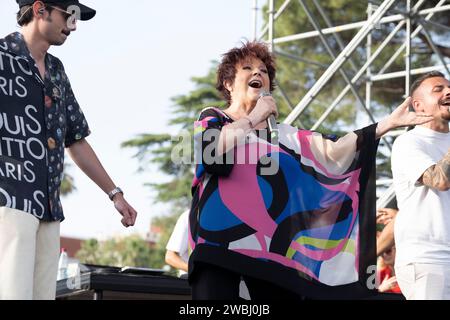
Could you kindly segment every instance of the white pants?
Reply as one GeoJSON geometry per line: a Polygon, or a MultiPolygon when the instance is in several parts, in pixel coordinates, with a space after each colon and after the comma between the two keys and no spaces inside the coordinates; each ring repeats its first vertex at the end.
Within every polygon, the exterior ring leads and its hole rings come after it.
{"type": "Polygon", "coordinates": [[[426,264],[408,264],[410,265],[395,268],[395,271],[398,283],[403,294],[407,300],[450,300],[450,265],[426,264]]]}
{"type": "Polygon", "coordinates": [[[41,222],[31,214],[16,210],[4,207],[0,207],[0,300],[54,300],[56,292],[56,280],[59,256],[60,238],[59,234],[60,228],[60,222],[41,222]]]}

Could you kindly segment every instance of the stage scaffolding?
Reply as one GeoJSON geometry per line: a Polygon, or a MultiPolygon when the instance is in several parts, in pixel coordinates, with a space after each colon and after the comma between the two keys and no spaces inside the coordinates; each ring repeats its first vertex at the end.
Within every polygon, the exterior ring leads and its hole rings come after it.
{"type": "MultiPolygon", "coordinates": [[[[354,96],[361,110],[365,112],[371,124],[376,122],[371,107],[374,100],[372,87],[374,82],[397,78],[405,78],[404,98],[410,95],[409,90],[412,76],[421,74],[434,70],[438,70],[444,73],[450,80],[450,60],[442,55],[430,34],[430,26],[437,27],[444,33],[450,35],[450,27],[437,23],[432,19],[439,14],[450,14],[450,0],[440,0],[433,8],[423,8],[427,0],[401,0],[367,1],[367,20],[354,22],[343,25],[334,25],[318,0],[297,0],[301,6],[314,30],[280,37],[276,37],[275,23],[288,11],[290,5],[296,0],[276,0],[282,3],[275,12],[275,0],[268,0],[264,1],[252,0],[254,15],[254,38],[266,41],[270,46],[273,53],[277,56],[324,67],[322,63],[308,60],[278,50],[277,45],[288,42],[301,41],[318,37],[322,43],[323,47],[333,60],[320,77],[297,104],[293,104],[286,95],[279,82],[277,86],[281,95],[292,110],[283,122],[291,125],[294,121],[302,126],[301,117],[305,110],[309,108],[320,92],[338,72],[348,84],[335,98],[322,115],[310,129],[316,130],[336,108],[346,95],[350,93],[354,96]],[[435,65],[412,69],[411,64],[411,55],[412,40],[420,34],[425,36],[437,61],[435,65]],[[375,70],[374,65],[382,52],[401,30],[404,34],[404,41],[380,70],[375,70]],[[372,32],[383,27],[389,23],[398,23],[379,46],[375,48],[372,42],[372,32]],[[267,18],[268,23],[258,32],[257,28],[258,6],[266,3],[268,7],[267,18]],[[355,50],[365,46],[366,55],[363,67],[358,67],[362,62],[355,63],[351,57],[355,50]],[[403,54],[404,58],[404,69],[400,71],[388,72],[396,59],[403,54]],[[348,30],[359,30],[348,43],[343,43],[340,33],[348,30]],[[336,53],[329,43],[330,35],[339,46],[340,52],[336,53]],[[360,93],[360,87],[365,85],[365,98],[360,93]],[[350,64],[351,70],[346,70],[350,64]]],[[[384,188],[378,195],[377,207],[384,207],[395,197],[391,179],[378,180],[376,185],[384,188]]],[[[383,139],[385,148],[390,152],[391,144],[387,139],[383,139]]],[[[397,136],[405,130],[396,130],[387,135],[397,136]]]]}

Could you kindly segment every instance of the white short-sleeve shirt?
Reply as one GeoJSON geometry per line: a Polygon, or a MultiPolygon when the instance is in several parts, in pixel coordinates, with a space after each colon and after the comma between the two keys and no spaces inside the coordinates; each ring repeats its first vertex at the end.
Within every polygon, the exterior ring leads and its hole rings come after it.
{"type": "Polygon", "coordinates": [[[393,146],[392,155],[392,167],[395,189],[399,210],[395,223],[394,233],[397,252],[396,257],[396,267],[414,263],[450,264],[450,191],[439,191],[422,185],[417,182],[426,170],[440,161],[449,150],[450,146],[450,133],[441,133],[421,126],[419,126],[397,138],[393,146]]]}
{"type": "Polygon", "coordinates": [[[174,229],[168,242],[165,249],[172,251],[177,252],[183,260],[187,263],[189,258],[188,249],[188,227],[189,209],[188,211],[183,212],[178,219],[174,229]]]}

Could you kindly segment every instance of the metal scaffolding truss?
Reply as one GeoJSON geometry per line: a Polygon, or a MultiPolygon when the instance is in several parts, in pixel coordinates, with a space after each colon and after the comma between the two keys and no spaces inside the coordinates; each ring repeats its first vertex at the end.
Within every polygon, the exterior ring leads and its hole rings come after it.
{"type": "MultiPolygon", "coordinates": [[[[412,76],[435,70],[443,71],[450,78],[450,64],[439,50],[438,46],[434,43],[429,30],[431,26],[437,27],[444,32],[450,34],[450,27],[437,23],[432,19],[438,14],[449,14],[450,8],[450,0],[441,0],[433,8],[422,8],[427,0],[400,0],[368,1],[367,8],[367,20],[335,26],[321,5],[319,0],[297,0],[301,6],[314,30],[276,38],[275,22],[283,17],[294,0],[279,0],[281,4],[275,12],[275,0],[266,0],[269,9],[267,13],[267,23],[258,34],[257,29],[257,22],[258,0],[253,0],[255,33],[253,38],[266,41],[275,55],[294,60],[303,62],[323,68],[324,72],[298,103],[293,105],[278,82],[277,84],[279,91],[292,111],[283,122],[291,124],[295,121],[301,124],[301,116],[317,97],[321,91],[330,81],[332,77],[339,73],[345,81],[347,85],[335,98],[311,129],[316,130],[337,107],[348,93],[352,93],[362,111],[366,113],[372,123],[376,122],[371,107],[374,96],[372,88],[374,82],[388,79],[405,78],[405,97],[409,95],[409,90],[412,76]],[[325,50],[330,56],[333,61],[328,67],[319,62],[312,61],[283,52],[276,47],[282,43],[305,40],[312,38],[319,38],[325,50]],[[413,69],[411,65],[411,54],[412,40],[420,34],[425,36],[438,62],[434,65],[413,69]],[[401,45],[380,70],[375,70],[374,65],[382,52],[401,31],[405,39],[401,45]],[[375,48],[372,42],[372,31],[382,28],[389,23],[398,23],[379,46],[375,48]],[[389,69],[402,53],[404,57],[404,70],[389,73],[389,69]],[[366,60],[356,62],[352,60],[352,54],[359,48],[366,46],[366,60]],[[343,42],[340,33],[348,30],[355,30],[356,34],[347,44],[343,42]],[[340,49],[340,53],[335,52],[329,43],[330,36],[340,49]],[[365,85],[365,97],[361,96],[359,89],[365,85]],[[320,17],[314,15],[318,13],[320,17]]],[[[391,180],[377,181],[378,186],[389,187],[379,196],[377,207],[386,205],[394,196],[391,180]]],[[[391,132],[390,135],[396,136],[404,130],[391,132]]],[[[390,142],[384,139],[386,147],[390,150],[390,142]]]]}

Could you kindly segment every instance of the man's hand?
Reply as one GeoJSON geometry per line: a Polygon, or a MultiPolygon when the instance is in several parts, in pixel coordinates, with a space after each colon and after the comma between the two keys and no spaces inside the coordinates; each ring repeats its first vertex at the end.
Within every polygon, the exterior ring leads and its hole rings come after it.
{"type": "Polygon", "coordinates": [[[397,286],[397,280],[395,276],[389,278],[387,275],[383,280],[378,289],[379,292],[386,292],[390,290],[391,290],[397,286]]]}
{"type": "Polygon", "coordinates": [[[395,245],[394,232],[394,226],[395,220],[398,210],[393,209],[389,208],[382,208],[377,211],[376,221],[377,225],[383,225],[385,226],[380,234],[377,238],[377,256],[379,256],[390,248],[395,245]]]}
{"type": "Polygon", "coordinates": [[[380,208],[382,209],[378,209],[376,216],[376,223],[379,224],[386,225],[392,221],[397,214],[398,210],[390,208],[380,208]]]}
{"type": "Polygon", "coordinates": [[[123,217],[121,221],[124,226],[127,227],[134,226],[137,215],[137,213],[135,209],[126,201],[121,193],[119,193],[115,195],[113,199],[114,205],[116,209],[122,216],[123,217]]]}

